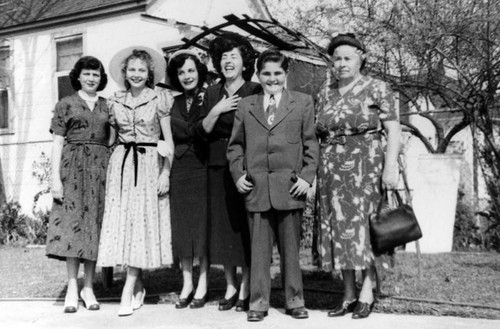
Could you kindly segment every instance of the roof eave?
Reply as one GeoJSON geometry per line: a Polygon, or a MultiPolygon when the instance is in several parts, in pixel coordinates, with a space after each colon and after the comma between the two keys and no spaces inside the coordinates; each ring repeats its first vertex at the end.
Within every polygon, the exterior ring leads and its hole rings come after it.
{"type": "Polygon", "coordinates": [[[71,24],[87,21],[91,21],[108,17],[136,12],[144,12],[146,9],[147,1],[136,1],[132,0],[126,3],[117,4],[99,8],[59,16],[54,18],[50,18],[33,22],[24,23],[5,28],[0,28],[0,38],[6,38],[30,32],[38,31],[71,24]]]}

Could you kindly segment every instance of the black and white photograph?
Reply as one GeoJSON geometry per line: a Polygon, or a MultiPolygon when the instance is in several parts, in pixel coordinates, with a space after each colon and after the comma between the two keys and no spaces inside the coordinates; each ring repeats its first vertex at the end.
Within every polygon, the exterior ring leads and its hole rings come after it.
{"type": "Polygon", "coordinates": [[[296,329],[311,328],[380,329],[499,329],[500,323],[500,0],[0,0],[0,309],[0,328],[57,328],[296,329]]]}

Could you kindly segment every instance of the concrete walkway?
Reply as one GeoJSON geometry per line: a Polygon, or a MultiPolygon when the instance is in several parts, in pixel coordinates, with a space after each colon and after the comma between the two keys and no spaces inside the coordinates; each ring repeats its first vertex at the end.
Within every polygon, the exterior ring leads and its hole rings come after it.
{"type": "Polygon", "coordinates": [[[219,312],[216,305],[208,305],[201,309],[193,310],[188,309],[178,310],[171,304],[147,304],[128,317],[117,317],[118,303],[101,303],[101,311],[88,311],[80,305],[78,312],[74,314],[64,314],[62,302],[44,301],[0,301],[0,328],[4,329],[19,328],[121,328],[176,328],[181,329],[202,328],[233,329],[260,328],[273,329],[277,328],[292,329],[322,328],[335,329],[408,329],[416,328],[421,329],[495,329],[500,328],[500,320],[487,320],[450,317],[395,315],[374,313],[368,319],[358,320],[352,320],[349,315],[339,318],[328,318],[325,311],[309,310],[310,319],[296,320],[285,315],[283,309],[271,309],[268,316],[263,322],[253,323],[246,322],[246,314],[233,311],[219,312]]]}

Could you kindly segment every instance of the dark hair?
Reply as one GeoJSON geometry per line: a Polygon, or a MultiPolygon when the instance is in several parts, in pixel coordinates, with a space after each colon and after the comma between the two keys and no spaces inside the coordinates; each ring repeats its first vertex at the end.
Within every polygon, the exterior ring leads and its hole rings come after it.
{"type": "MultiPolygon", "coordinates": [[[[122,69],[122,73],[125,78],[126,74],[126,71],[130,60],[137,59],[141,60],[141,61],[145,62],[148,69],[148,77],[146,83],[146,87],[154,89],[154,62],[151,56],[147,51],[143,50],[134,49],[130,55],[123,61],[122,69]]],[[[127,90],[131,87],[129,82],[124,78],[124,84],[127,90]]]]}
{"type": "Polygon", "coordinates": [[[103,65],[100,60],[92,56],[84,56],[79,59],[75,64],[69,75],[70,81],[73,88],[76,92],[82,88],[79,80],[78,79],[81,73],[81,71],[85,69],[90,70],[98,70],[101,76],[100,83],[96,91],[101,91],[106,87],[108,79],[103,65]]]}
{"type": "MultiPolygon", "coordinates": [[[[366,49],[363,43],[358,39],[356,37],[353,33],[345,33],[343,34],[339,34],[331,39],[329,46],[327,51],[329,55],[333,55],[336,48],[342,45],[348,45],[359,49],[362,53],[366,53],[366,49]]],[[[360,68],[362,71],[366,64],[366,58],[362,58],[360,68]]]]}
{"type": "Polygon", "coordinates": [[[281,68],[286,72],[288,72],[289,65],[289,61],[288,57],[283,54],[277,49],[268,49],[260,54],[257,60],[257,72],[261,71],[265,63],[270,62],[280,63],[281,68]]]}
{"type": "Polygon", "coordinates": [[[187,59],[191,59],[195,63],[196,69],[198,73],[198,82],[197,87],[202,87],[207,78],[208,70],[206,66],[201,62],[197,56],[189,54],[180,54],[170,59],[167,68],[167,75],[169,79],[172,86],[179,91],[183,91],[183,88],[179,80],[178,75],[178,71],[185,63],[187,59]]]}
{"type": "Polygon", "coordinates": [[[222,82],[224,82],[225,78],[221,73],[221,66],[220,64],[223,53],[230,51],[235,48],[239,49],[243,60],[243,67],[244,69],[242,74],[244,81],[250,81],[255,71],[254,65],[255,61],[256,53],[254,49],[248,40],[239,34],[231,32],[225,32],[210,42],[209,47],[209,53],[212,59],[213,65],[220,77],[222,82]]]}

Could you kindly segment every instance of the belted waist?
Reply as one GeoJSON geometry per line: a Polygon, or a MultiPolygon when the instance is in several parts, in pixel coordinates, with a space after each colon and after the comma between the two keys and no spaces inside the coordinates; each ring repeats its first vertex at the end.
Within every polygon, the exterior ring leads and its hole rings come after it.
{"type": "Polygon", "coordinates": [[[129,153],[132,150],[134,169],[134,186],[138,185],[137,184],[138,166],[138,153],[144,154],[146,150],[145,149],[144,147],[156,147],[158,143],[141,143],[132,142],[128,143],[120,143],[120,145],[124,145],[125,151],[122,164],[121,173],[122,178],[121,179],[123,182],[123,174],[125,162],[129,153]]]}
{"type": "Polygon", "coordinates": [[[101,146],[108,147],[107,143],[91,140],[69,140],[65,141],[69,144],[84,145],[97,145],[101,146]]]}
{"type": "Polygon", "coordinates": [[[361,136],[367,134],[373,134],[381,131],[377,128],[359,129],[355,128],[349,129],[351,128],[343,128],[330,132],[329,136],[324,139],[321,139],[320,146],[333,145],[345,145],[348,137],[352,137],[361,136]]]}

